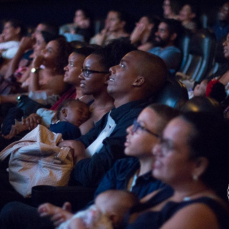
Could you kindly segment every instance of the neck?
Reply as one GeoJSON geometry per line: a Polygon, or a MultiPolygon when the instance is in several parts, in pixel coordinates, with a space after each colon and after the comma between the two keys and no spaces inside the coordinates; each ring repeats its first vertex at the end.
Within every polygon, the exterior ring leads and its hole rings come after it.
{"type": "Polygon", "coordinates": [[[147,157],[143,158],[140,158],[139,160],[140,164],[140,168],[139,175],[140,176],[152,170],[152,167],[154,162],[154,158],[152,157],[147,157]]]}
{"type": "Polygon", "coordinates": [[[76,91],[76,99],[78,99],[83,96],[80,86],[77,86],[75,87],[76,91]]]}
{"type": "MultiPolygon", "coordinates": [[[[195,181],[193,180],[181,185],[175,185],[171,186],[173,187],[175,192],[174,193],[174,197],[175,199],[181,201],[185,199],[183,198],[191,198],[197,196],[202,196],[200,195],[206,192],[212,192],[200,181],[195,181]]],[[[179,181],[178,183],[180,183],[179,181]]]]}
{"type": "Polygon", "coordinates": [[[107,92],[107,90],[104,90],[99,93],[100,94],[93,95],[94,101],[94,106],[98,107],[96,108],[100,107],[104,108],[104,106],[109,105],[110,107],[111,103],[113,106],[114,100],[107,92]]]}
{"type": "Polygon", "coordinates": [[[143,93],[136,93],[138,92],[126,95],[122,95],[122,96],[120,95],[119,97],[115,97],[111,96],[114,98],[114,104],[116,108],[120,107],[120,106],[130,102],[139,100],[143,99],[147,99],[147,95],[146,97],[145,93],[141,92],[143,93]]]}

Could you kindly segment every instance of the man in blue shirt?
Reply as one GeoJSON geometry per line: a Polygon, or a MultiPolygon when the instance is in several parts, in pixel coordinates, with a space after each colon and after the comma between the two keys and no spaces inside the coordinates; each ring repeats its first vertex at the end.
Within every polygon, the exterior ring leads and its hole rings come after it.
{"type": "Polygon", "coordinates": [[[155,33],[154,48],[150,49],[149,52],[158,56],[162,58],[165,62],[171,73],[172,74],[173,74],[177,71],[180,66],[181,62],[182,54],[180,49],[176,47],[176,43],[179,39],[183,29],[180,22],[176,20],[172,19],[166,19],[162,20],[158,27],[158,31],[155,33]]]}

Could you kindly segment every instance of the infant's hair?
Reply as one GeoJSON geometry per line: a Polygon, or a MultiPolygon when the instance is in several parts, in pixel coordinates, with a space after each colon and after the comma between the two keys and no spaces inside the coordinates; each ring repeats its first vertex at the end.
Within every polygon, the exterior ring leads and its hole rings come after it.
{"type": "Polygon", "coordinates": [[[112,211],[117,213],[121,215],[124,215],[128,209],[129,210],[132,207],[139,203],[139,199],[138,198],[134,193],[124,190],[109,190],[100,194],[98,197],[103,195],[103,203],[105,203],[109,204],[109,207],[107,207],[107,210],[111,212],[112,211]]]}
{"type": "Polygon", "coordinates": [[[62,109],[67,107],[68,106],[72,105],[77,106],[81,106],[81,107],[83,106],[88,109],[89,109],[87,104],[83,102],[78,99],[74,100],[76,99],[68,99],[64,101],[59,105],[59,106],[57,110],[57,114],[56,115],[58,121],[60,118],[60,113],[62,109]]]}

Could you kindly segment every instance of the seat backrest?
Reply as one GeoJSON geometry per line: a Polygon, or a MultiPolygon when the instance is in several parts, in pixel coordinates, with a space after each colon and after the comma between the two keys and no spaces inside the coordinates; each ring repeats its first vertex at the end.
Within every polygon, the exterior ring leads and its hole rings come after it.
{"type": "Polygon", "coordinates": [[[190,42],[189,52],[187,60],[181,72],[192,77],[190,78],[196,81],[200,81],[205,78],[208,72],[212,67],[213,60],[215,48],[215,38],[214,34],[207,29],[200,29],[202,30],[198,30],[193,34],[192,34],[190,42]]]}
{"type": "Polygon", "coordinates": [[[174,108],[180,109],[188,99],[188,93],[186,88],[183,83],[180,82],[172,78],[168,78],[163,88],[157,96],[155,102],[158,103],[164,104],[174,108]]]}
{"type": "Polygon", "coordinates": [[[182,72],[185,65],[188,59],[189,52],[190,46],[191,37],[190,33],[186,33],[180,40],[179,45],[179,47],[182,52],[182,59],[180,67],[180,70],[178,71],[182,72]]]}

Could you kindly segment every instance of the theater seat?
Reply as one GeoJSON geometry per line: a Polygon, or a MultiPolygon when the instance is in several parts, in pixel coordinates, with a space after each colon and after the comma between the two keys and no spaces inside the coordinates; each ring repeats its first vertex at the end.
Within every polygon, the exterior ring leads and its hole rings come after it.
{"type": "Polygon", "coordinates": [[[195,81],[200,81],[206,77],[209,71],[212,67],[214,54],[215,52],[215,45],[216,43],[214,34],[207,29],[200,29],[202,30],[198,30],[191,36],[189,52],[188,57],[186,62],[181,70],[182,73],[191,77],[189,78],[195,81]]]}
{"type": "Polygon", "coordinates": [[[187,90],[184,84],[172,78],[168,78],[163,88],[160,92],[156,98],[156,103],[159,103],[167,105],[174,108],[180,109],[188,99],[188,95],[187,90]]]}

